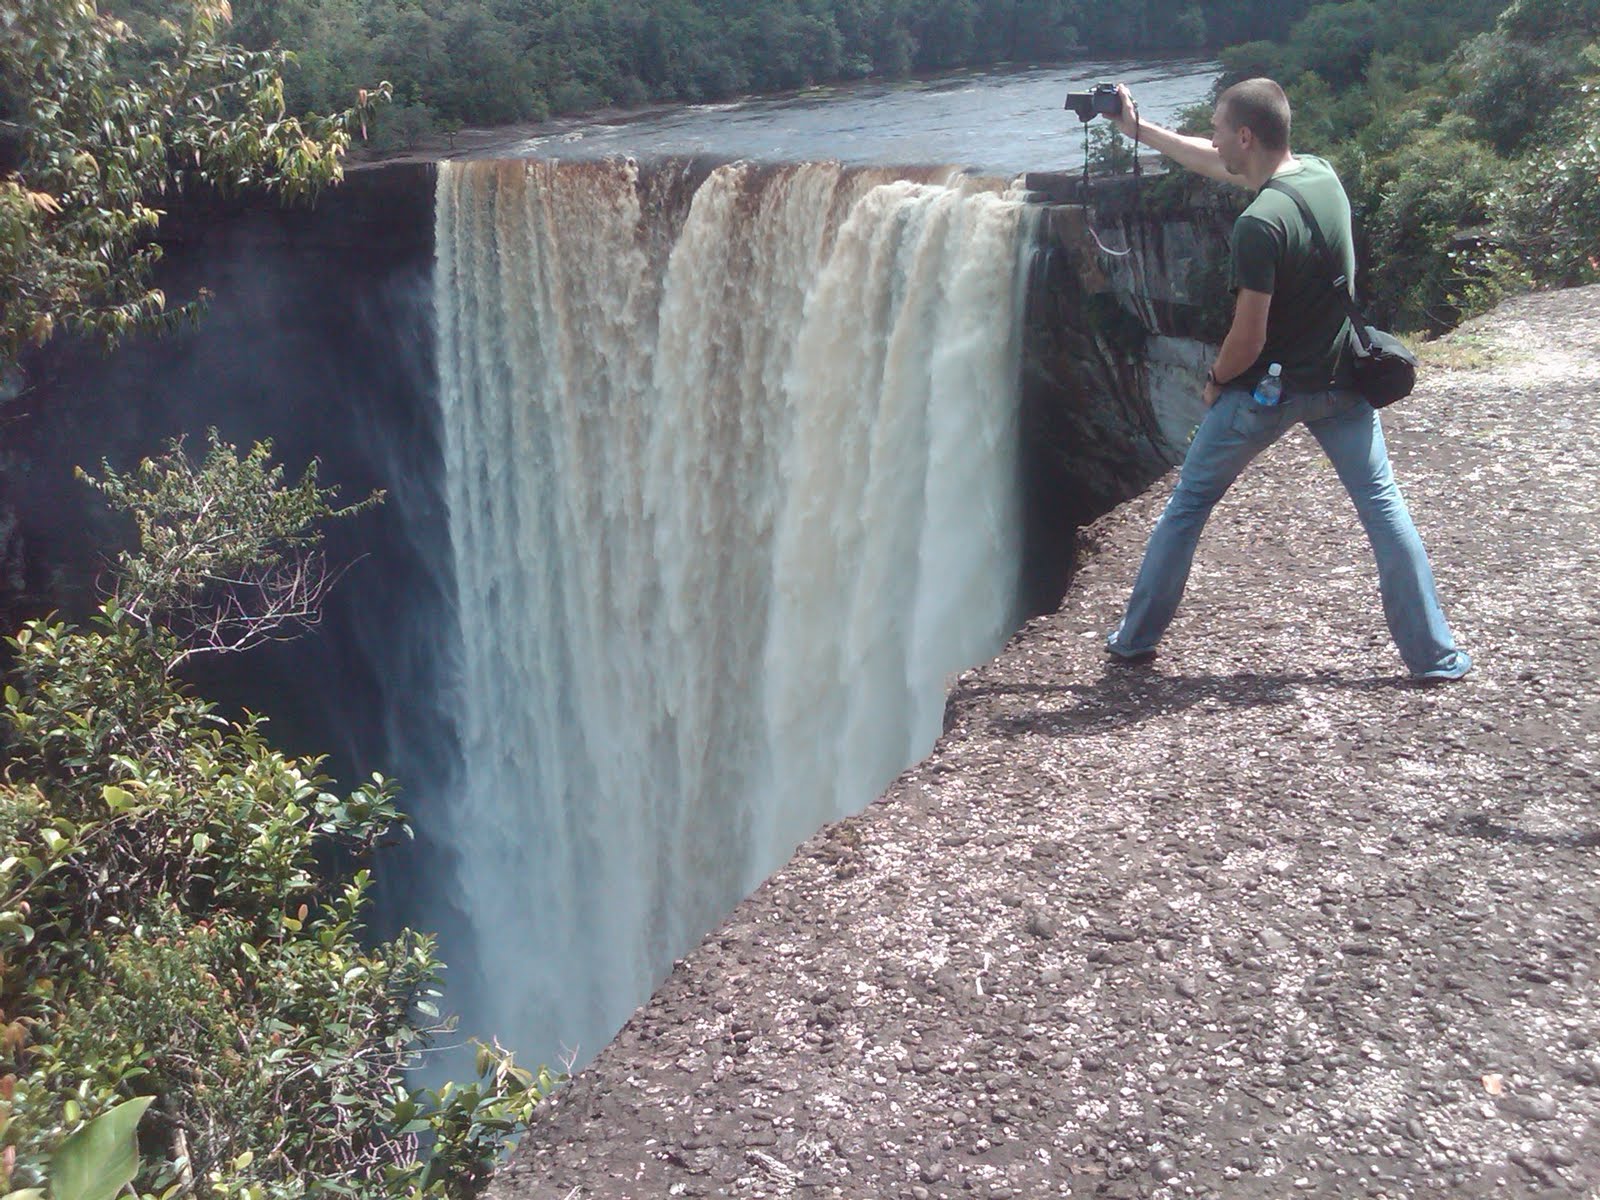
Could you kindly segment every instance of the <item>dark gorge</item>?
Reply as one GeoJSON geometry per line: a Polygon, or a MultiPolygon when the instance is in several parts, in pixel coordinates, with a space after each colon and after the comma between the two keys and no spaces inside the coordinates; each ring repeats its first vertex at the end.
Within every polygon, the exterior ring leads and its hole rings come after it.
{"type": "Polygon", "coordinates": [[[14,616],[87,610],[102,560],[123,534],[70,472],[105,458],[124,469],[177,433],[271,440],[292,471],[314,455],[348,500],[385,488],[382,508],[329,529],[330,556],[353,563],[313,636],[206,667],[201,692],[269,716],[280,741],[328,754],[337,776],[396,775],[418,836],[381,860],[381,932],[399,921],[439,931],[468,1034],[498,1037],[529,1058],[592,1054],[666,967],[818,825],[866,803],[937,736],[944,678],[994,652],[1025,615],[1054,608],[1069,580],[1077,528],[1146,486],[1176,458],[1197,416],[1196,369],[1219,308],[1226,202],[1202,188],[1030,177],[1026,194],[944,172],[679,161],[645,164],[517,162],[367,167],[305,211],[245,203],[177,205],[163,225],[163,286],[174,299],[211,291],[199,328],[103,356],[75,346],[30,362],[26,389],[9,401],[3,464],[6,600],[14,616]]]}

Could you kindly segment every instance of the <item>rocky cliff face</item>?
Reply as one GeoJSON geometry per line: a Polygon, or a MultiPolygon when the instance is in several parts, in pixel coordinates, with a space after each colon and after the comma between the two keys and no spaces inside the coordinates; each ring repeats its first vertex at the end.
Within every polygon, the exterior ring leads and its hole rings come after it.
{"type": "Polygon", "coordinates": [[[1030,602],[1037,612],[1056,607],[1070,571],[1073,531],[1146,487],[1179,459],[1203,411],[1198,394],[1213,343],[1225,332],[1228,303],[1225,287],[1228,236],[1236,209],[1222,190],[1181,175],[1094,181],[1086,188],[1078,176],[1030,175],[1026,184],[1046,206],[1025,317],[1023,397],[1024,451],[1028,493],[1030,602]]]}

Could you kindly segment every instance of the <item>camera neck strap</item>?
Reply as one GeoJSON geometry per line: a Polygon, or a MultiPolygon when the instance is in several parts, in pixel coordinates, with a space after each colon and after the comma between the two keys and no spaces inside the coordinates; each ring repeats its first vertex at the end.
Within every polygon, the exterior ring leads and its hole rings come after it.
{"type": "Polygon", "coordinates": [[[1363,354],[1371,353],[1371,343],[1367,332],[1365,319],[1352,294],[1351,281],[1334,256],[1311,209],[1301,193],[1290,185],[1274,177],[1264,186],[1286,194],[1296,205],[1309,230],[1314,245],[1322,257],[1330,275],[1332,286],[1343,302],[1363,354]]]}
{"type": "MultiPolygon", "coordinates": [[[[1141,189],[1142,169],[1139,152],[1139,136],[1141,125],[1137,106],[1133,107],[1133,116],[1135,131],[1133,138],[1132,163],[1132,171],[1135,181],[1135,212],[1142,212],[1142,193],[1141,189]]],[[[1092,113],[1088,118],[1080,118],[1082,124],[1084,137],[1083,168],[1083,194],[1086,201],[1090,184],[1090,153],[1091,149],[1089,123],[1094,118],[1092,113]]]]}

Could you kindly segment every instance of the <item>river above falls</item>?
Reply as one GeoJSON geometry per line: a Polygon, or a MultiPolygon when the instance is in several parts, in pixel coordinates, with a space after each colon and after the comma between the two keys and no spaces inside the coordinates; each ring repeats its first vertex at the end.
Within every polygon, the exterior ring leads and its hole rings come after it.
{"type": "Polygon", "coordinates": [[[589,159],[618,155],[655,158],[706,155],[766,162],[838,161],[846,165],[951,165],[990,175],[1011,176],[1027,171],[1078,170],[1083,162],[1082,126],[1063,106],[1068,90],[1085,90],[1102,81],[1126,81],[1149,120],[1173,124],[1183,109],[1206,100],[1221,68],[1211,59],[1179,59],[1155,62],[1096,60],[1055,67],[961,73],[929,79],[832,86],[783,97],[668,108],[604,119],[577,118],[479,135],[460,157],[520,156],[589,159]]]}

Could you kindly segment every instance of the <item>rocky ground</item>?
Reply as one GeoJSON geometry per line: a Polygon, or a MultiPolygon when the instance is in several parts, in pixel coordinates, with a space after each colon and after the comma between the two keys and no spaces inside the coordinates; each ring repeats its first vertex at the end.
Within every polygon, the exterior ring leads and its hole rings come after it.
{"type": "Polygon", "coordinates": [[[1092,551],[1059,613],[1029,623],[996,661],[959,679],[939,747],[863,814],[821,832],[688,957],[593,1064],[553,1101],[490,1193],[498,1199],[697,1196],[990,1197],[1575,1197],[1600,1195],[1600,997],[1594,944],[1600,924],[1600,590],[1600,288],[1519,298],[1435,348],[1423,388],[1386,417],[1396,469],[1429,548],[1457,637],[1478,662],[1466,681],[1427,688],[1408,682],[1383,627],[1369,554],[1348,502],[1308,435],[1294,433],[1246,474],[1207,529],[1183,611],[1152,665],[1111,667],[1101,653],[1170,480],[1085,531],[1092,551]]]}

